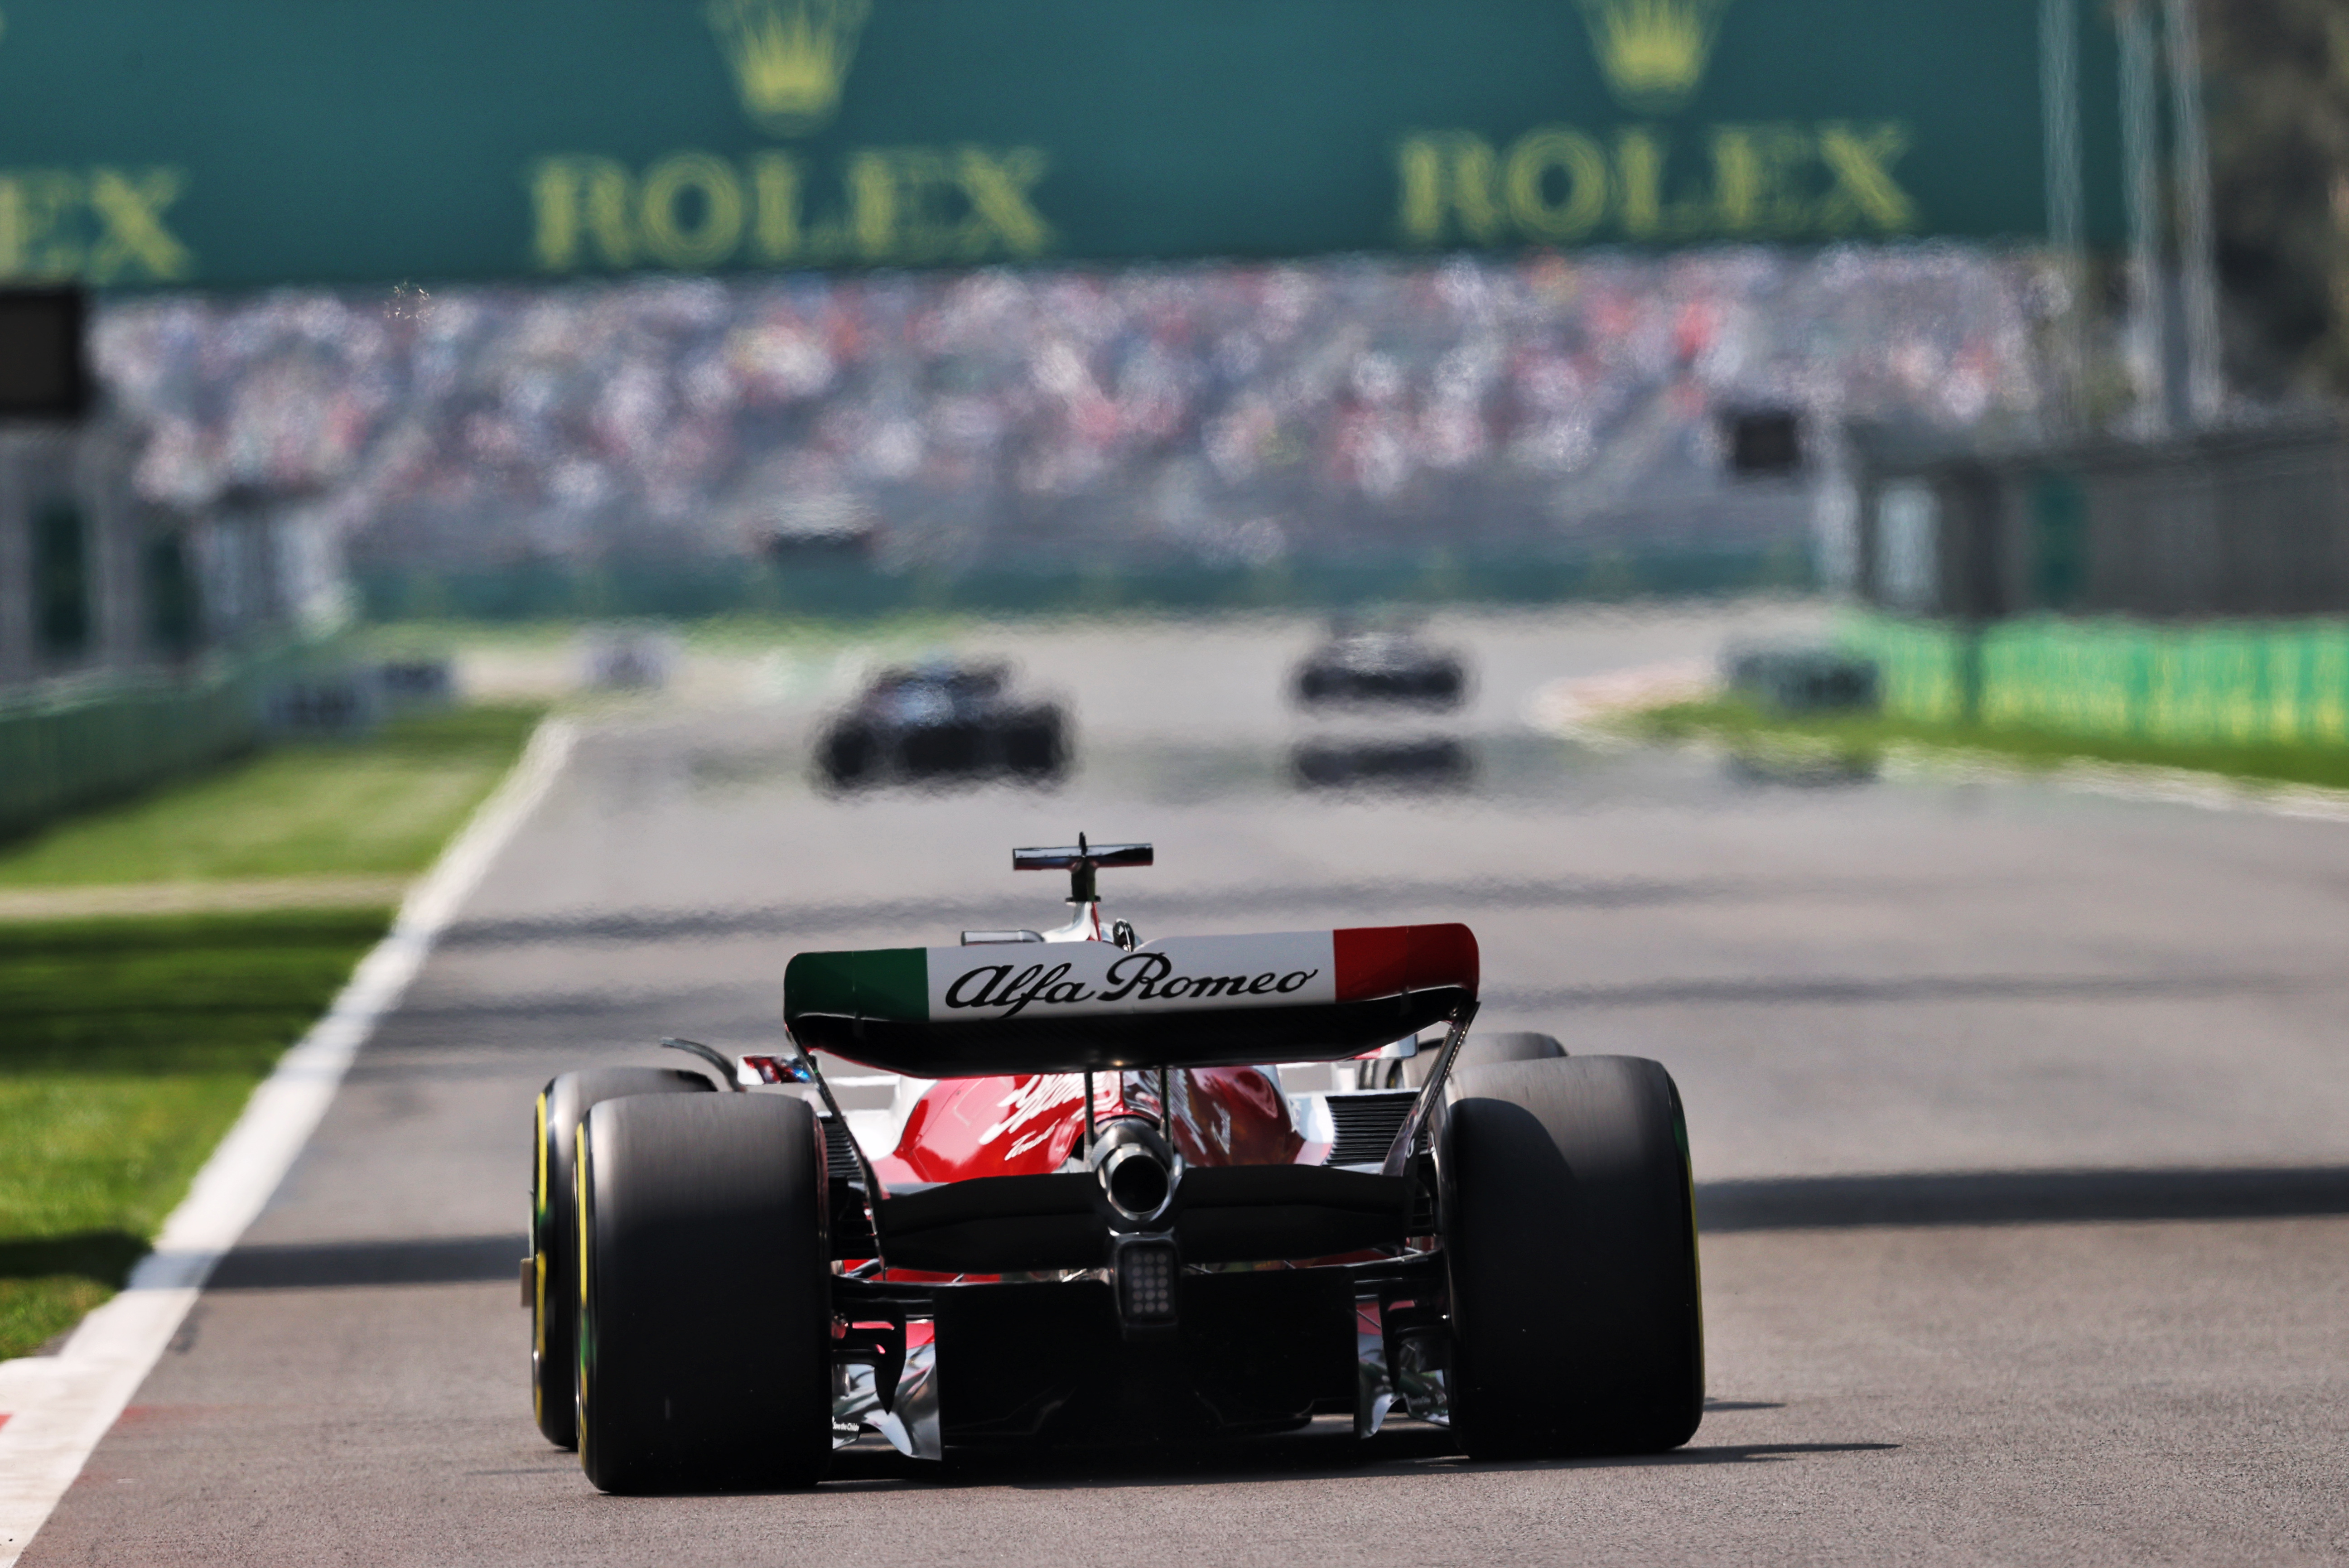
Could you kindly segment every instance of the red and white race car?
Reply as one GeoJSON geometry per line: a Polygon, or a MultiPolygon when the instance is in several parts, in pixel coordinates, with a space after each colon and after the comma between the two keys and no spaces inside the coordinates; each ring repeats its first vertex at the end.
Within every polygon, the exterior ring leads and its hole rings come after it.
{"type": "Polygon", "coordinates": [[[1696,1243],[1684,1118],[1671,1076],[1645,1058],[1568,1055],[1547,1034],[1474,1033],[1479,962],[1475,935],[1458,923],[1140,940],[1127,922],[1102,923],[1096,871],[1152,863],[1148,845],[1091,846],[1014,851],[1014,868],[1070,871],[1074,918],[1058,931],[966,931],[959,946],[798,953],[784,975],[788,1053],[731,1059],[685,1041],[715,1072],[605,1067],[557,1076],[538,1100],[532,1255],[523,1276],[534,1315],[533,1391],[538,1426],[607,1491],[812,1484],[834,1449],[870,1428],[917,1459],[968,1444],[1133,1442],[1269,1432],[1348,1414],[1362,1438],[1396,1415],[1440,1426],[1475,1456],[1651,1452],[1685,1443],[1700,1421],[1703,1377],[1696,1243]],[[896,1075],[892,1109],[843,1112],[817,1054],[896,1075]]]}

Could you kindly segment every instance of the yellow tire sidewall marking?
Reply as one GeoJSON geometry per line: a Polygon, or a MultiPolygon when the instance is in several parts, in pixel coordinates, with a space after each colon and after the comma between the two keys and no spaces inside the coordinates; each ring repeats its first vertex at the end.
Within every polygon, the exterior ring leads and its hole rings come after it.
{"type": "Polygon", "coordinates": [[[576,1245],[578,1266],[578,1314],[575,1343],[578,1448],[585,1460],[588,1443],[587,1406],[590,1396],[589,1376],[590,1326],[589,1316],[589,1196],[591,1157],[587,1127],[583,1120],[574,1137],[573,1204],[577,1234],[576,1245]]]}
{"type": "Polygon", "coordinates": [[[543,1092],[537,1097],[534,1120],[536,1149],[531,1239],[534,1277],[533,1311],[533,1396],[534,1417],[543,1422],[543,1382],[547,1339],[547,1260],[542,1243],[548,1220],[549,1154],[547,1145],[547,1100],[543,1092]]]}

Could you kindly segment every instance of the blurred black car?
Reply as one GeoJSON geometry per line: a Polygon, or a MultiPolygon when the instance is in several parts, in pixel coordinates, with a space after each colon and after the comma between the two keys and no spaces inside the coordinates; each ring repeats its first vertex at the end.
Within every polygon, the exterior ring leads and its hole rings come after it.
{"type": "Polygon", "coordinates": [[[1293,676],[1295,700],[1308,707],[1345,704],[1404,704],[1431,710],[1459,707],[1467,694],[1467,674],[1457,654],[1426,644],[1412,628],[1388,626],[1350,626],[1342,623],[1335,628],[1330,639],[1302,660],[1293,676]]]}
{"type": "Polygon", "coordinates": [[[885,670],[826,730],[818,746],[817,765],[825,783],[843,788],[872,784],[1001,777],[1033,783],[1056,782],[1069,763],[1069,723],[1060,705],[1048,701],[1019,700],[1009,691],[1012,673],[1007,664],[940,662],[885,670]]]}

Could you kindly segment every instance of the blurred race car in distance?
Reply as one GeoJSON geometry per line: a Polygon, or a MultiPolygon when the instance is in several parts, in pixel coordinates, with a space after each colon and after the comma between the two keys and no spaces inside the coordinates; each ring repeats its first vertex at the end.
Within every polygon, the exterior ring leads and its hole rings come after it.
{"type": "Polygon", "coordinates": [[[1056,782],[1069,763],[1069,724],[1061,707],[1048,701],[1019,701],[1009,692],[1013,674],[1009,663],[938,661],[885,670],[827,728],[817,745],[817,767],[823,781],[837,789],[872,784],[1001,777],[1033,783],[1056,782]]]}
{"type": "Polygon", "coordinates": [[[1297,702],[1308,707],[1330,704],[1403,704],[1433,709],[1457,708],[1465,699],[1468,682],[1465,669],[1455,652],[1428,645],[1409,624],[1340,621],[1334,624],[1329,639],[1307,656],[1295,670],[1291,687],[1297,702]]]}
{"type": "Polygon", "coordinates": [[[1686,1442],[1702,1418],[1703,1351],[1685,1120],[1671,1075],[1646,1058],[1570,1055],[1548,1034],[1475,1032],[1479,949],[1464,924],[1425,924],[1143,940],[1128,922],[1102,920],[1096,873],[1153,863],[1150,845],[1091,846],[1014,850],[1013,869],[1067,870],[1073,917],[1056,929],[966,930],[959,946],[799,952],[784,972],[785,1049],[736,1058],[680,1040],[712,1073],[616,1066],[560,1075],[539,1097],[531,1255],[524,1263],[538,1426],[604,1490],[635,1492],[814,1484],[834,1449],[871,1431],[917,1461],[982,1445],[1184,1442],[1294,1429],[1330,1416],[1365,1439],[1400,1417],[1446,1428],[1475,1457],[1657,1452],[1686,1442]],[[823,1058],[895,1076],[892,1108],[843,1111],[823,1058]]]}

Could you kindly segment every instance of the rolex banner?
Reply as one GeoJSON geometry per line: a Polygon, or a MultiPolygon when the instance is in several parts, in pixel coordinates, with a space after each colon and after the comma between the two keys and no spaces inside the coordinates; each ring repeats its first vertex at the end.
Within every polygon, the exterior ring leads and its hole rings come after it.
{"type": "MultiPolygon", "coordinates": [[[[580,277],[644,270],[704,271],[1583,245],[1863,241],[1939,235],[2028,241],[2047,232],[2041,0],[12,0],[0,14],[0,282],[136,286],[580,277]]],[[[2073,43],[2091,236],[2117,232],[2115,71],[2106,6],[2086,0],[2073,43]]]]}

